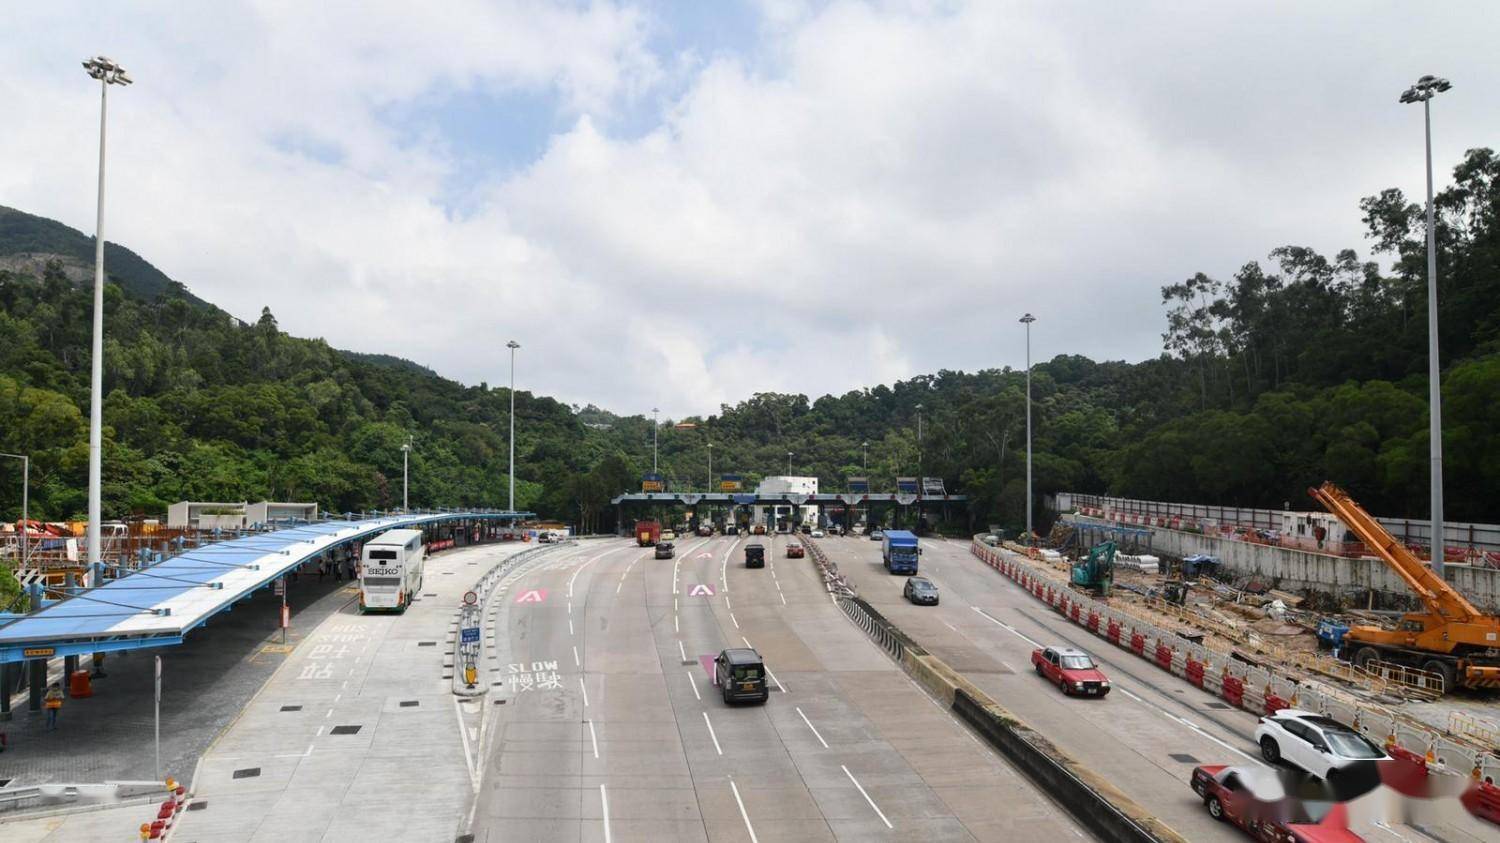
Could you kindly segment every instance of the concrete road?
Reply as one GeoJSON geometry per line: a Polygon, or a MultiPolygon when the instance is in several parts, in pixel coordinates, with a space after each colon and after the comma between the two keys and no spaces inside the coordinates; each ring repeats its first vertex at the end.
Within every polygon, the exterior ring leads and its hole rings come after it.
{"type": "Polygon", "coordinates": [[[675,560],[659,560],[625,540],[583,542],[515,580],[494,617],[499,658],[491,664],[492,697],[480,751],[483,768],[471,828],[475,840],[751,840],[1069,840],[1085,836],[1057,808],[918,688],[831,603],[809,559],[784,559],[785,539],[767,537],[768,566],[754,571],[743,568],[743,540],[684,537],[675,560]],[[703,661],[726,647],[749,645],[764,655],[774,688],[766,705],[728,706],[718,697],[703,661]]]}
{"type": "MultiPolygon", "coordinates": [[[[1084,764],[1109,778],[1115,785],[1190,840],[1243,840],[1241,833],[1210,818],[1188,785],[1192,769],[1199,764],[1261,764],[1252,734],[1259,718],[1092,636],[971,555],[968,541],[924,540],[920,572],[939,586],[941,603],[937,607],[912,605],[902,597],[905,577],[890,575],[881,564],[880,543],[859,536],[821,540],[820,544],[865,599],[920,643],[1084,764]],[[1035,674],[1029,661],[1032,650],[1043,645],[1072,645],[1091,653],[1113,684],[1113,692],[1104,699],[1069,698],[1035,674]]],[[[1494,831],[1463,815],[1445,823],[1421,826],[1430,836],[1411,826],[1361,826],[1370,840],[1481,840],[1494,831]]]]}

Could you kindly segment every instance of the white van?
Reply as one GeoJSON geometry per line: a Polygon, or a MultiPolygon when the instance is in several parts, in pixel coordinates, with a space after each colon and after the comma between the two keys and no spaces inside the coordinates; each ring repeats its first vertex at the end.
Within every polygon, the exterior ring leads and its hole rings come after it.
{"type": "Polygon", "coordinates": [[[362,552],[360,583],[360,611],[388,611],[403,612],[422,586],[425,554],[421,530],[400,529],[388,531],[366,542],[362,552]]]}

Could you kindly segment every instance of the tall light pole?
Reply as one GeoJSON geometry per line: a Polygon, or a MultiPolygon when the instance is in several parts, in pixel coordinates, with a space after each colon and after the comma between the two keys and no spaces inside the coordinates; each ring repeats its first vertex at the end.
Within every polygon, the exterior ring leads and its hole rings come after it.
{"type": "Polygon", "coordinates": [[[1033,539],[1032,456],[1031,386],[1030,333],[1030,325],[1037,319],[1027,312],[1019,321],[1026,325],[1026,406],[1027,434],[1026,489],[1026,521],[1027,545],[1031,544],[1033,539]]]}
{"type": "MultiPolygon", "coordinates": [[[[22,497],[22,528],[20,532],[21,546],[21,567],[25,569],[29,568],[29,544],[27,540],[27,533],[29,529],[29,456],[9,453],[0,453],[0,457],[14,458],[21,460],[23,473],[22,497]]],[[[0,689],[0,692],[7,692],[9,689],[0,689]]]]}
{"type": "Polygon", "coordinates": [[[653,406],[653,474],[658,474],[658,463],[657,459],[658,453],[658,432],[659,428],[658,415],[659,409],[653,406]]]}
{"type": "Polygon", "coordinates": [[[105,175],[105,133],[107,109],[107,91],[110,84],[129,85],[133,81],[119,64],[104,56],[98,56],[82,62],[89,76],[101,82],[101,107],[96,232],[95,280],[91,369],[88,513],[87,540],[90,569],[97,570],[101,557],[100,536],[101,512],[103,311],[104,303],[104,197],[105,175]]]}
{"type": "Polygon", "coordinates": [[[712,493],[713,487],[712,455],[713,443],[707,443],[708,463],[708,485],[707,490],[712,493]]]}
{"type": "Polygon", "coordinates": [[[1444,544],[1441,419],[1441,388],[1439,359],[1438,304],[1430,106],[1430,101],[1436,94],[1451,89],[1451,82],[1431,75],[1425,75],[1401,95],[1400,103],[1422,102],[1424,109],[1426,160],[1426,204],[1428,297],[1429,410],[1431,552],[1431,562],[1434,573],[1441,578],[1444,573],[1444,544]]]}
{"type": "Polygon", "coordinates": [[[403,457],[403,514],[409,512],[409,481],[408,461],[409,454],[412,448],[412,441],[409,435],[407,442],[401,446],[403,457]]]}
{"type": "Polygon", "coordinates": [[[788,460],[787,467],[787,475],[790,477],[792,473],[792,460],[794,453],[788,450],[787,455],[788,460]]]}
{"type": "Polygon", "coordinates": [[[862,451],[862,470],[867,474],[868,470],[867,451],[869,445],[868,441],[862,441],[861,445],[862,451]]]}
{"type": "Polygon", "coordinates": [[[506,347],[510,350],[510,421],[509,450],[509,511],[513,513],[516,511],[514,494],[515,486],[515,351],[521,347],[515,340],[509,340],[506,347]]]}
{"type": "Polygon", "coordinates": [[[923,405],[919,403],[915,405],[917,421],[918,457],[918,481],[920,490],[923,459],[922,434],[922,413],[923,405]]]}

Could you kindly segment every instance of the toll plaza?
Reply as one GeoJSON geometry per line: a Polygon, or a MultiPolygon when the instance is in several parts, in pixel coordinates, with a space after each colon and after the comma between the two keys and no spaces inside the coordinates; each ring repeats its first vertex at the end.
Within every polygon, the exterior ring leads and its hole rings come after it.
{"type": "Polygon", "coordinates": [[[744,492],[740,493],[648,492],[621,494],[610,501],[616,506],[620,524],[626,525],[637,516],[644,516],[665,509],[691,510],[694,522],[709,521],[717,526],[732,525],[747,527],[758,523],[774,529],[778,512],[791,511],[790,521],[797,523],[810,514],[819,526],[840,525],[849,530],[860,520],[872,518],[878,523],[900,526],[904,523],[915,525],[927,513],[943,513],[952,505],[967,506],[966,495],[926,494],[914,490],[909,492],[885,493],[858,492],[805,494],[744,492]]]}

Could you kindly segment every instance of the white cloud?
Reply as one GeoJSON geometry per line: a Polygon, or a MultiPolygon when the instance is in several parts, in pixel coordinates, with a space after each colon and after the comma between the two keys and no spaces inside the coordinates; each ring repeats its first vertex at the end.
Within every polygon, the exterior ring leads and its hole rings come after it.
{"type": "Polygon", "coordinates": [[[1201,269],[1223,276],[1285,241],[1331,250],[1361,245],[1356,199],[1388,185],[1420,187],[1420,122],[1394,95],[1420,72],[1444,72],[1457,86],[1438,106],[1438,164],[1449,168],[1465,147],[1493,142],[1500,119],[1484,97],[1500,72],[1487,57],[1500,25],[1480,7],[1379,15],[1359,6],[1052,8],[992,3],[765,3],[755,55],[656,56],[647,47],[659,12],[609,4],[447,3],[416,14],[410,5],[264,3],[82,12],[82,7],[21,6],[0,35],[0,91],[9,123],[0,140],[0,201],[92,230],[97,94],[75,62],[100,50],[122,60],[141,84],[112,94],[108,233],[236,315],[252,316],[269,303],[285,329],[360,350],[401,354],[468,382],[506,378],[505,339],[519,339],[518,384],[574,402],[681,416],[766,390],[839,391],[927,371],[1021,363],[1020,312],[1036,312],[1035,357],[1067,352],[1136,359],[1156,353],[1161,324],[1157,288],[1201,269]],[[513,173],[476,172],[438,125],[392,125],[391,118],[458,92],[551,94],[563,118],[541,157],[513,173]],[[621,118],[671,91],[658,124],[623,136],[621,118]],[[464,212],[449,211],[454,183],[465,191],[464,212]]]}

